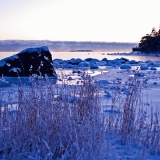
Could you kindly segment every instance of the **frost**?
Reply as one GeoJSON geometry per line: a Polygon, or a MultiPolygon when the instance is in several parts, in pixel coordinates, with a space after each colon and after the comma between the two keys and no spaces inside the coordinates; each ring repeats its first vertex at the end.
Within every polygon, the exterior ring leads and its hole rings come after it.
{"type": "Polygon", "coordinates": [[[43,66],[43,63],[42,60],[40,66],[43,66]]]}
{"type": "Polygon", "coordinates": [[[28,48],[24,50],[23,49],[20,53],[19,51],[19,54],[26,52],[33,53],[31,52],[36,52],[40,53],[42,51],[49,51],[48,47],[46,46],[41,46],[43,47],[32,48],[28,48]]]}
{"type": "Polygon", "coordinates": [[[14,67],[16,68],[12,68],[8,71],[11,72],[12,71],[16,73],[19,72],[21,72],[21,69],[19,68],[14,67]]]}
{"type": "MultiPolygon", "coordinates": [[[[137,70],[133,71],[134,66],[130,64],[126,63],[126,65],[132,66],[131,70],[121,70],[118,68],[107,67],[103,71],[99,62],[94,63],[101,69],[97,71],[89,70],[92,63],[86,62],[81,62],[81,66],[88,66],[88,69],[85,68],[79,71],[73,69],[76,64],[72,65],[72,69],[62,70],[56,70],[57,74],[60,78],[58,83],[54,84],[37,81],[39,76],[34,74],[29,78],[30,82],[39,82],[31,86],[30,91],[28,86],[24,86],[22,92],[19,92],[17,108],[16,112],[8,110],[15,105],[6,105],[6,111],[2,117],[2,121],[7,123],[1,123],[0,138],[1,145],[0,150],[4,152],[6,157],[9,156],[14,160],[17,155],[17,149],[19,154],[25,155],[26,159],[43,159],[38,156],[42,153],[45,159],[59,159],[53,154],[58,151],[60,159],[127,159],[160,159],[159,155],[159,134],[160,130],[159,119],[159,111],[154,116],[154,108],[155,104],[159,105],[159,96],[156,92],[157,90],[159,94],[159,83],[160,77],[159,68],[155,71],[147,71],[137,70]],[[145,80],[148,90],[140,98],[138,91],[145,80]],[[148,100],[142,101],[147,92],[147,99],[153,98],[153,104],[149,105],[148,100]],[[8,152],[8,146],[13,146],[10,156],[8,152]],[[32,138],[27,138],[20,142],[19,137],[28,137],[32,138]],[[20,115],[19,120],[15,121],[16,115],[20,115]],[[92,84],[92,75],[96,74],[92,84]],[[31,147],[37,147],[36,151],[31,147]],[[127,76],[133,75],[132,79],[127,76]],[[90,75],[86,77],[85,72],[90,75]],[[149,112],[153,112],[153,114],[150,116],[149,112]],[[79,77],[83,78],[79,82],[79,77]],[[132,80],[137,77],[137,81],[132,80]],[[18,131],[24,129],[22,133],[18,131]],[[32,153],[28,150],[33,149],[32,153]],[[138,107],[142,104],[142,108],[138,107]],[[126,149],[129,145],[130,149],[126,149]],[[153,111],[150,107],[153,106],[153,111]],[[149,119],[149,124],[146,120],[149,119]],[[57,143],[52,140],[57,140],[57,143]],[[150,153],[155,155],[148,155],[150,153]],[[140,158],[142,154],[144,157],[140,158]]],[[[16,93],[9,92],[9,100],[12,101],[12,95],[16,93]]],[[[6,82],[7,78],[2,76],[1,81],[6,82]]],[[[1,97],[0,104],[2,104],[4,91],[1,97]]],[[[39,67],[40,68],[45,61],[41,61],[39,67]]],[[[11,68],[12,71],[18,70],[18,68],[11,68]]],[[[55,61],[54,63],[60,66],[61,64],[55,61]]],[[[45,73],[45,79],[49,79],[45,73]]],[[[71,65],[64,61],[64,64],[71,65]]],[[[32,65],[28,68],[33,69],[32,65]]],[[[140,62],[137,66],[141,66],[140,62]]],[[[141,88],[146,90],[147,88],[141,88]]]]}
{"type": "Polygon", "coordinates": [[[36,74],[32,74],[33,79],[34,78],[37,78],[39,76],[36,74]]]}
{"type": "Polygon", "coordinates": [[[7,66],[11,66],[11,64],[9,63],[6,64],[7,66]]]}
{"type": "Polygon", "coordinates": [[[0,80],[5,83],[8,83],[8,81],[6,81],[6,80],[3,76],[2,74],[2,78],[0,80]]]}
{"type": "Polygon", "coordinates": [[[47,56],[44,56],[45,60],[49,61],[47,60],[49,60],[47,56]]]}
{"type": "Polygon", "coordinates": [[[17,59],[19,58],[19,56],[15,54],[15,55],[12,56],[17,59]]]}

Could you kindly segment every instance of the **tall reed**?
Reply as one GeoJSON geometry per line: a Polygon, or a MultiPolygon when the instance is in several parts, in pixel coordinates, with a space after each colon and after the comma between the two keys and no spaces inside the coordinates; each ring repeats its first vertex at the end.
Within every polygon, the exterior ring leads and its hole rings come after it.
{"type": "Polygon", "coordinates": [[[1,129],[0,134],[0,140],[1,144],[0,149],[0,158],[9,159],[59,159],[81,160],[94,159],[98,160],[104,159],[105,154],[104,150],[104,143],[105,131],[104,120],[101,112],[100,97],[98,88],[89,76],[84,74],[80,85],[70,85],[66,83],[61,84],[52,84],[48,79],[44,80],[40,79],[34,81],[28,86],[22,85],[18,87],[17,94],[18,103],[16,108],[14,111],[8,104],[0,112],[1,121],[0,126],[1,129]]]}

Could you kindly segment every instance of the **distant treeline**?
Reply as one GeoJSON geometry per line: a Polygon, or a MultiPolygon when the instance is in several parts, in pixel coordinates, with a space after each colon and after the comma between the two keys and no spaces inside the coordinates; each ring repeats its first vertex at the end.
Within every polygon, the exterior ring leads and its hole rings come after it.
{"type": "Polygon", "coordinates": [[[155,52],[157,52],[155,53],[160,52],[160,26],[158,31],[157,32],[155,28],[152,28],[151,34],[146,34],[146,36],[143,36],[140,41],[139,46],[137,48],[133,48],[133,51],[139,51],[147,53],[155,52]]]}
{"type": "Polygon", "coordinates": [[[113,42],[91,42],[85,41],[81,42],[77,41],[58,41],[40,40],[1,40],[0,43],[0,51],[3,52],[7,52],[12,51],[17,52],[27,48],[37,47],[42,46],[48,46],[50,51],[60,52],[65,51],[67,52],[71,51],[82,50],[100,51],[117,52],[130,52],[132,48],[133,47],[138,45],[138,43],[131,43],[113,42]]]}

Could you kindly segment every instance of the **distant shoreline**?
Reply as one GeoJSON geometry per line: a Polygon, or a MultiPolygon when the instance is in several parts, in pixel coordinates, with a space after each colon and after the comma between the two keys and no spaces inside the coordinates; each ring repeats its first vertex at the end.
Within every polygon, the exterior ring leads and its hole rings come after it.
{"type": "Polygon", "coordinates": [[[34,40],[36,41],[31,40],[33,41],[27,40],[29,41],[19,40],[0,40],[0,52],[19,52],[27,48],[33,48],[43,46],[48,46],[50,52],[68,52],[72,51],[77,52],[100,52],[128,52],[132,51],[132,48],[137,46],[139,44],[137,43],[112,42],[86,42],[68,41],[48,41],[46,40],[42,41],[34,40]]]}

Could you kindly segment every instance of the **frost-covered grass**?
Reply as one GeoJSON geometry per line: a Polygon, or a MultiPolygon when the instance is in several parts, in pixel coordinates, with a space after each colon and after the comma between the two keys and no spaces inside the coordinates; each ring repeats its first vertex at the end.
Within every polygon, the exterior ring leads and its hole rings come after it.
{"type": "MultiPolygon", "coordinates": [[[[89,76],[84,75],[80,85],[69,85],[65,83],[59,85],[50,83],[48,80],[40,80],[32,82],[30,86],[19,86],[17,95],[18,101],[17,108],[7,104],[0,109],[0,129],[0,158],[7,159],[75,159],[85,159],[104,159],[105,151],[104,139],[105,133],[104,118],[101,113],[100,97],[97,86],[93,83],[89,76]]],[[[12,99],[8,96],[9,103],[12,104],[12,99]]]]}
{"type": "Polygon", "coordinates": [[[107,154],[106,159],[144,159],[142,160],[151,159],[160,159],[160,124],[159,122],[160,118],[159,109],[153,109],[153,106],[148,103],[144,101],[144,94],[142,89],[144,84],[136,74],[135,76],[128,79],[128,83],[127,85],[125,94],[122,94],[121,89],[122,84],[121,80],[118,80],[117,83],[113,84],[114,88],[112,91],[112,95],[110,109],[105,110],[106,114],[105,119],[106,117],[106,133],[108,141],[108,150],[107,154]]]}
{"type": "Polygon", "coordinates": [[[55,84],[51,83],[48,79],[44,80],[40,79],[33,81],[29,86],[19,85],[16,93],[17,97],[16,104],[14,98],[8,92],[7,102],[3,104],[3,91],[0,95],[1,101],[0,116],[1,120],[0,127],[0,159],[38,159],[89,160],[101,160],[140,159],[144,160],[149,159],[160,159],[160,137],[159,110],[154,107],[147,101],[143,92],[144,82],[141,77],[139,71],[135,71],[133,76],[126,80],[127,83],[123,83],[120,78],[112,83],[108,82],[106,77],[106,81],[99,81],[95,80],[90,76],[84,72],[77,72],[78,76],[78,80],[76,84],[72,82],[73,78],[70,74],[67,80],[62,70],[59,83],[55,84]]]}

